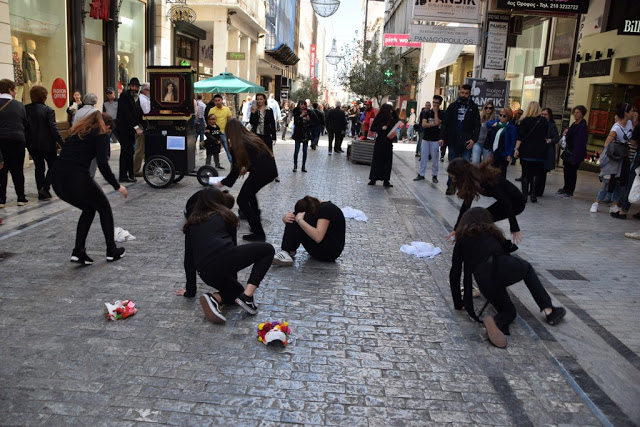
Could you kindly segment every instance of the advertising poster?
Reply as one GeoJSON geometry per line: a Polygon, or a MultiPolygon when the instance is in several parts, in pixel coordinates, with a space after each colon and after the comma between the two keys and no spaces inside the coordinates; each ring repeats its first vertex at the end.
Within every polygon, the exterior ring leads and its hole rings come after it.
{"type": "Polygon", "coordinates": [[[479,106],[484,105],[487,101],[491,101],[494,105],[495,111],[499,111],[501,108],[508,107],[508,102],[510,83],[508,80],[498,80],[491,82],[481,79],[467,78],[465,83],[472,85],[471,94],[472,100],[479,106]]]}
{"type": "Polygon", "coordinates": [[[478,45],[480,41],[480,29],[476,27],[457,27],[437,25],[411,25],[410,26],[410,42],[439,43],[470,45],[478,45]]]}
{"type": "Polygon", "coordinates": [[[432,21],[470,23],[474,24],[479,22],[479,15],[481,4],[481,0],[463,0],[454,2],[439,0],[416,0],[414,6],[414,20],[432,21]]]}
{"type": "Polygon", "coordinates": [[[509,15],[503,15],[489,14],[488,18],[487,33],[487,38],[485,50],[485,59],[484,68],[491,70],[505,70],[507,42],[509,19],[509,15]]]}

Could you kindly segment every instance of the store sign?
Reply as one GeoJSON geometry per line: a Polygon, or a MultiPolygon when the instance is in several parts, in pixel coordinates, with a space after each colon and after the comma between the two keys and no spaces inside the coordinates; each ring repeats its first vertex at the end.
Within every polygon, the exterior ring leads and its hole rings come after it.
{"type": "Polygon", "coordinates": [[[383,46],[394,47],[413,47],[420,48],[422,43],[410,42],[409,39],[409,34],[384,34],[383,46]]]}
{"type": "Polygon", "coordinates": [[[491,70],[505,70],[508,30],[510,15],[488,14],[487,39],[485,47],[484,66],[483,68],[491,70]]]}
{"type": "Polygon", "coordinates": [[[634,56],[625,59],[621,67],[621,71],[624,72],[628,73],[633,72],[640,72],[640,56],[634,56]]]}
{"type": "Polygon", "coordinates": [[[57,108],[62,108],[67,105],[68,92],[67,87],[63,79],[57,77],[52,84],[51,93],[52,100],[54,104],[57,108]]]}
{"type": "Polygon", "coordinates": [[[476,45],[480,44],[480,29],[476,27],[459,27],[435,25],[410,25],[410,41],[414,42],[437,43],[442,43],[468,45],[476,45]]]}
{"type": "Polygon", "coordinates": [[[90,10],[89,14],[92,18],[97,19],[101,19],[107,21],[109,20],[110,4],[110,0],[92,0],[90,4],[90,10]]]}
{"type": "Polygon", "coordinates": [[[315,44],[311,44],[310,49],[310,68],[309,75],[312,79],[316,77],[316,46],[315,44]]]}
{"type": "Polygon", "coordinates": [[[413,20],[470,23],[478,23],[481,3],[481,0],[415,0],[413,20]]]}
{"type": "Polygon", "coordinates": [[[587,14],[589,7],[589,0],[497,0],[497,7],[503,9],[507,9],[529,11],[557,12],[568,13],[576,13],[587,14]]]}
{"type": "Polygon", "coordinates": [[[603,60],[591,62],[586,62],[580,63],[579,78],[600,77],[605,76],[609,76],[611,71],[612,59],[606,59],[608,60],[603,60]]]}
{"type": "Polygon", "coordinates": [[[496,80],[492,82],[482,79],[467,78],[465,83],[471,85],[471,99],[478,105],[483,105],[488,102],[492,102],[497,111],[508,106],[508,102],[510,85],[510,81],[506,80],[496,80]]]}
{"type": "Polygon", "coordinates": [[[624,24],[621,28],[618,29],[618,35],[640,35],[640,20],[626,20],[625,19],[624,24]]]}
{"type": "Polygon", "coordinates": [[[227,52],[227,60],[245,60],[245,56],[246,57],[244,52],[227,52]]]}

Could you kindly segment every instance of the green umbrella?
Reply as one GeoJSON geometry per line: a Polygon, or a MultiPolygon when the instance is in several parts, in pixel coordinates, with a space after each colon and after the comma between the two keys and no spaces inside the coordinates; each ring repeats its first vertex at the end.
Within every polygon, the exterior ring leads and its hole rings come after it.
{"type": "Polygon", "coordinates": [[[213,77],[199,81],[194,84],[195,92],[200,93],[206,92],[209,93],[256,93],[265,92],[264,88],[241,78],[235,76],[231,73],[226,73],[226,72],[213,77]]]}

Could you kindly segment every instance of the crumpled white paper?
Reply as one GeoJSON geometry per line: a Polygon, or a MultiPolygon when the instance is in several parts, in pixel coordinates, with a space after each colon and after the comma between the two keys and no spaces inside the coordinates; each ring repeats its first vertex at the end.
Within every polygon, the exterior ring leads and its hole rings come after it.
{"type": "Polygon", "coordinates": [[[114,238],[116,242],[123,242],[131,240],[135,240],[136,238],[126,230],[123,229],[117,226],[114,230],[114,238]]]}
{"type": "Polygon", "coordinates": [[[443,251],[438,247],[436,247],[430,243],[422,242],[418,242],[414,241],[409,245],[404,245],[400,248],[401,252],[421,258],[427,257],[432,259],[443,251]]]}
{"type": "Polygon", "coordinates": [[[220,176],[216,177],[210,177],[209,180],[208,184],[210,185],[214,185],[226,178],[226,176],[220,176]]]}
{"type": "Polygon", "coordinates": [[[349,206],[346,206],[341,209],[345,218],[352,218],[358,221],[362,221],[367,222],[368,220],[367,216],[365,215],[363,211],[356,209],[353,208],[349,206]]]}

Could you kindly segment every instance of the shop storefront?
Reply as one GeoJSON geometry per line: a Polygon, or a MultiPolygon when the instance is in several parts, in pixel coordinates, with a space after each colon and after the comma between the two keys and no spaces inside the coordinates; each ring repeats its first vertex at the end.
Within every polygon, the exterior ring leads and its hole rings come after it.
{"type": "Polygon", "coordinates": [[[118,70],[118,85],[120,89],[126,86],[132,77],[137,77],[142,82],[146,80],[145,30],[146,24],[145,2],[138,0],[122,0],[119,16],[120,24],[117,29],[117,49],[116,58],[118,70]]]}

